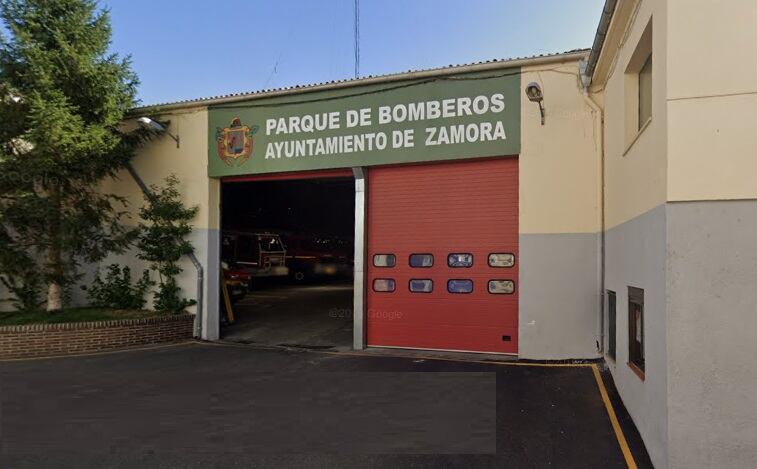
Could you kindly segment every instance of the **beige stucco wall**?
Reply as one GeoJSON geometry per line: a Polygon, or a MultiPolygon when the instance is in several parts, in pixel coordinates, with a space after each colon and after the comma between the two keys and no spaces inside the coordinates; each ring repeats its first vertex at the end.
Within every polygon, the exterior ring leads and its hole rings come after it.
{"type": "Polygon", "coordinates": [[[716,2],[709,0],[669,0],[669,72],[668,76],[669,142],[669,200],[711,200],[757,198],[757,187],[754,176],[757,172],[757,159],[754,152],[757,147],[757,129],[755,125],[754,110],[757,106],[757,60],[753,59],[757,39],[757,3],[745,0],[740,1],[716,2]]]}
{"type": "MultiPolygon", "coordinates": [[[[198,107],[159,116],[160,121],[171,121],[168,130],[173,134],[179,136],[181,144],[178,148],[174,140],[166,135],[155,138],[138,151],[132,163],[134,167],[148,185],[156,184],[161,185],[164,178],[170,174],[175,174],[180,181],[184,204],[201,207],[194,225],[201,229],[210,227],[211,216],[217,216],[216,210],[211,211],[208,206],[209,194],[207,171],[207,112],[205,108],[198,107]]],[[[114,179],[104,181],[103,190],[109,190],[126,197],[132,202],[131,211],[136,215],[143,199],[141,191],[125,169],[114,179]]]]}
{"type": "MultiPolygon", "coordinates": [[[[138,151],[132,163],[137,172],[148,185],[162,185],[164,178],[170,174],[175,174],[180,182],[179,188],[186,206],[199,206],[199,211],[193,223],[194,230],[190,238],[195,248],[195,253],[205,272],[204,293],[204,311],[217,311],[217,266],[217,245],[219,226],[220,183],[216,180],[210,180],[207,176],[207,109],[198,107],[161,115],[160,121],[170,121],[169,131],[180,138],[180,147],[167,135],[159,136],[138,151]]],[[[126,197],[129,202],[130,224],[139,223],[138,210],[145,203],[140,188],[126,170],[119,172],[116,178],[105,180],[102,184],[103,191],[126,197]]],[[[184,259],[181,264],[184,270],[178,280],[187,298],[197,298],[197,271],[189,259],[184,259]]],[[[135,274],[148,266],[136,258],[136,251],[119,256],[112,256],[100,265],[106,265],[113,262],[131,266],[135,274]]],[[[205,314],[204,321],[214,321],[218,318],[205,314]]],[[[197,311],[195,306],[190,311],[197,311]]]]}
{"type": "MultiPolygon", "coordinates": [[[[610,229],[650,210],[666,201],[667,156],[666,59],[666,34],[667,27],[665,1],[643,1],[632,15],[632,25],[627,29],[616,24],[614,25],[624,31],[619,44],[608,44],[608,48],[619,47],[613,67],[606,82],[595,84],[592,91],[603,94],[605,114],[605,175],[606,197],[606,228],[610,229]],[[651,122],[631,142],[626,136],[626,93],[625,70],[650,19],[653,21],[653,105],[651,122]]],[[[623,18],[616,18],[613,22],[620,23],[623,18]]]]}
{"type": "Polygon", "coordinates": [[[525,93],[521,93],[521,141],[519,193],[520,201],[520,233],[597,233],[600,229],[600,200],[599,183],[600,163],[598,154],[599,136],[595,123],[597,118],[584,97],[579,79],[579,64],[577,60],[565,63],[523,67],[521,79],[522,87],[531,82],[537,82],[542,86],[546,116],[545,126],[541,126],[538,106],[527,99],[525,93]]]}

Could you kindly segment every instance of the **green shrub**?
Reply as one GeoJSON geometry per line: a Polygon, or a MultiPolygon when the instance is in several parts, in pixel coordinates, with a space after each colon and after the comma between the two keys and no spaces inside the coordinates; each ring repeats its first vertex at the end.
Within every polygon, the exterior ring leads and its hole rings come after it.
{"type": "Polygon", "coordinates": [[[194,246],[186,239],[192,232],[191,222],[198,212],[198,206],[185,207],[178,189],[179,181],[175,175],[171,175],[166,178],[164,187],[152,186],[146,197],[146,204],[140,211],[140,217],[145,221],[140,226],[140,233],[137,245],[140,251],[138,258],[151,262],[151,267],[158,272],[158,288],[153,297],[153,306],[156,311],[180,313],[187,307],[196,304],[196,300],[184,298],[175,277],[183,271],[179,263],[181,258],[194,252],[194,246]]]}
{"type": "Polygon", "coordinates": [[[88,292],[88,297],[92,306],[120,309],[142,309],[146,303],[145,296],[148,290],[154,283],[150,278],[148,270],[144,270],[140,279],[132,286],[131,271],[128,266],[121,267],[117,264],[112,264],[107,267],[107,272],[103,280],[98,270],[96,277],[91,286],[82,288],[88,292]]]}

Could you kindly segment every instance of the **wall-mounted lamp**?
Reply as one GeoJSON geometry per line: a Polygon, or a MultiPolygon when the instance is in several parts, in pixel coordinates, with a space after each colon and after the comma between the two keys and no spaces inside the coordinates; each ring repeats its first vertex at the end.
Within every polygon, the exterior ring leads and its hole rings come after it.
{"type": "Polygon", "coordinates": [[[151,129],[158,132],[168,134],[176,143],[177,148],[179,148],[180,140],[178,135],[174,135],[168,131],[167,127],[152,119],[148,117],[141,117],[137,119],[139,125],[145,128],[151,129]]]}
{"type": "Polygon", "coordinates": [[[541,117],[541,125],[545,125],[545,112],[543,104],[543,95],[541,87],[538,83],[534,82],[530,82],[526,87],[525,92],[527,96],[530,101],[538,103],[541,117]]]}

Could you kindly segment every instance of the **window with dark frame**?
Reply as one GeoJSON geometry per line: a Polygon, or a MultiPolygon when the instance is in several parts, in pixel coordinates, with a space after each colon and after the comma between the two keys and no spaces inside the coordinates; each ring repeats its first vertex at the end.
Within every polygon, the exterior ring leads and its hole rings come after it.
{"type": "Polygon", "coordinates": [[[645,369],[644,340],[644,293],[643,289],[632,287],[628,287],[628,309],[629,353],[629,364],[637,370],[643,376],[645,369]]]}
{"type": "Polygon", "coordinates": [[[652,57],[651,53],[638,73],[638,129],[642,128],[652,116],[652,57]]]}
{"type": "Polygon", "coordinates": [[[613,291],[607,290],[608,304],[608,348],[607,353],[614,361],[616,358],[616,293],[613,291]]]}

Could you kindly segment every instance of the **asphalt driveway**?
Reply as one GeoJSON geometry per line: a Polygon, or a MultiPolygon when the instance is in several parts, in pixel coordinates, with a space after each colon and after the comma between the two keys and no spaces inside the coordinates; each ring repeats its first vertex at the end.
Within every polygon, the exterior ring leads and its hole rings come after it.
{"type": "Polygon", "coordinates": [[[319,284],[295,285],[269,284],[262,288],[256,288],[234,306],[235,324],[222,329],[223,340],[249,344],[266,345],[278,345],[337,350],[351,350],[353,328],[352,313],[353,291],[352,283],[330,281],[319,284]]]}
{"type": "MultiPolygon", "coordinates": [[[[312,351],[272,350],[240,346],[193,343],[175,346],[102,355],[0,363],[0,468],[103,468],[396,467],[400,468],[501,467],[619,468],[628,466],[591,366],[577,367],[520,366],[418,358],[341,354],[312,351]]],[[[638,467],[652,467],[637,433],[619,402],[608,376],[603,375],[623,436],[638,467]]]]}

